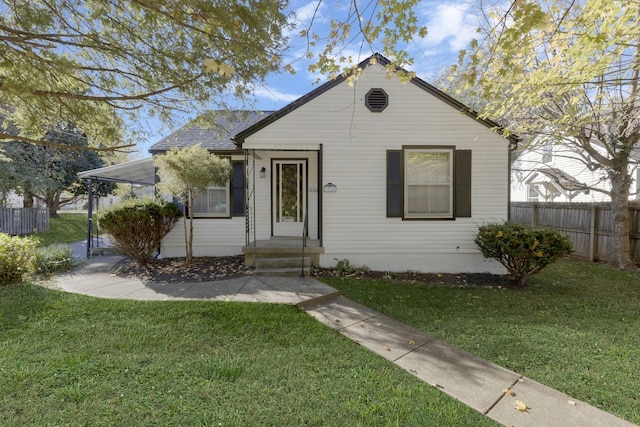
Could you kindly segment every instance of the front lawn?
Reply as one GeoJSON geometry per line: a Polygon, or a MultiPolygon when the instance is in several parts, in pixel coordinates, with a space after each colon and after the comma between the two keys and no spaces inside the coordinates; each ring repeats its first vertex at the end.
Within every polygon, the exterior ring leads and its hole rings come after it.
{"type": "Polygon", "coordinates": [[[153,426],[466,426],[496,425],[491,421],[320,323],[293,306],[194,301],[148,302],[98,299],[55,291],[28,284],[23,286],[0,287],[0,425],[6,427],[30,425],[153,426]]]}
{"type": "Polygon", "coordinates": [[[640,274],[621,271],[575,259],[563,259],[532,278],[528,287],[519,289],[427,286],[419,283],[399,283],[382,280],[327,278],[321,279],[340,290],[347,297],[424,331],[456,346],[635,423],[640,423],[640,290],[640,274]]]}
{"type": "Polygon", "coordinates": [[[34,237],[38,240],[41,247],[45,247],[57,243],[71,243],[86,240],[87,236],[87,213],[62,213],[55,217],[50,218],[50,223],[48,231],[35,234],[34,237]]]}

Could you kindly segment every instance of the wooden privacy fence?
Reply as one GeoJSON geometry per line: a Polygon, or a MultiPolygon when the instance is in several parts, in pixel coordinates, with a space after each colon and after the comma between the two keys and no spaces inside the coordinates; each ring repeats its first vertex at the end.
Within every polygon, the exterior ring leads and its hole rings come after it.
{"type": "MultiPolygon", "coordinates": [[[[607,204],[578,203],[574,204],[558,203],[512,202],[510,206],[511,221],[521,223],[552,228],[562,233],[568,237],[573,245],[575,255],[594,260],[607,261],[611,250],[611,207],[607,204]]],[[[636,205],[629,208],[629,219],[631,256],[635,261],[640,262],[640,206],[636,205]]]]}
{"type": "Polygon", "coordinates": [[[49,215],[48,208],[0,208],[0,232],[11,235],[27,235],[39,232],[47,231],[49,228],[49,215]]]}

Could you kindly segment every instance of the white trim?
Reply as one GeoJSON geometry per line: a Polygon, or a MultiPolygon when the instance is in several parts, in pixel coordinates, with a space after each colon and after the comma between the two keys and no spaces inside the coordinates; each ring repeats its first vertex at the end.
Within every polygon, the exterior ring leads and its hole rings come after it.
{"type": "Polygon", "coordinates": [[[243,145],[243,149],[270,150],[278,150],[301,151],[320,151],[320,144],[297,144],[275,143],[255,143],[245,142],[243,145]]]}

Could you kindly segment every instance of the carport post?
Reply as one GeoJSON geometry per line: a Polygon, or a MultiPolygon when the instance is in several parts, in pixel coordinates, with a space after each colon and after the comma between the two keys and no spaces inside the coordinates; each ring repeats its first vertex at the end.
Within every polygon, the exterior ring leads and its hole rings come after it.
{"type": "Polygon", "coordinates": [[[90,177],[88,181],[88,214],[87,237],[87,255],[86,253],[87,259],[91,257],[92,230],[93,229],[92,225],[93,203],[93,179],[90,177]]]}

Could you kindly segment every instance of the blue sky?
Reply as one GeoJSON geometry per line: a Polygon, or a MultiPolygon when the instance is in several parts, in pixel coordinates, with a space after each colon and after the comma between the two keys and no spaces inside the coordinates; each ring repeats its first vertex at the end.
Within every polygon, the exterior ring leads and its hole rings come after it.
{"type": "MultiPolygon", "coordinates": [[[[460,50],[465,48],[476,35],[476,30],[479,25],[474,7],[469,3],[452,0],[424,0],[417,9],[421,25],[427,25],[428,33],[425,39],[415,41],[405,47],[416,61],[410,69],[426,81],[432,81],[441,74],[443,67],[447,67],[456,62],[460,50]]],[[[340,19],[351,0],[324,0],[318,5],[318,0],[291,0],[290,10],[295,12],[297,29],[290,31],[290,45],[283,59],[285,63],[292,63],[296,71],[295,75],[285,72],[269,76],[265,84],[256,86],[254,90],[255,100],[253,107],[259,110],[277,110],[315,88],[318,75],[307,70],[311,60],[305,58],[307,48],[306,41],[297,36],[300,30],[308,27],[314,10],[318,9],[313,22],[312,31],[325,35],[331,19],[340,19]]],[[[153,132],[147,143],[139,147],[139,155],[146,157],[149,146],[170,133],[172,129],[162,129],[153,132]]],[[[343,53],[354,58],[357,62],[367,58],[372,53],[368,48],[359,54],[359,45],[344,46],[343,53]]],[[[321,51],[323,47],[320,43],[315,51],[321,51]]],[[[185,117],[182,121],[187,122],[190,117],[185,117]]]]}
{"type": "MultiPolygon", "coordinates": [[[[412,69],[424,80],[432,81],[441,73],[442,67],[451,65],[457,61],[459,51],[465,48],[477,34],[478,22],[473,5],[464,2],[440,0],[428,0],[422,2],[418,11],[421,25],[426,25],[429,32],[426,38],[410,44],[406,47],[416,61],[412,69]]],[[[296,74],[282,73],[269,78],[266,87],[256,87],[257,108],[267,110],[280,108],[315,88],[314,83],[319,76],[306,71],[310,61],[303,58],[306,51],[305,41],[296,38],[297,29],[291,35],[292,41],[285,60],[295,61],[296,74]]],[[[334,2],[323,1],[320,5],[313,27],[316,32],[323,33],[331,18],[340,18],[342,8],[334,2]]],[[[293,0],[290,5],[300,19],[298,24],[300,29],[306,27],[318,1],[293,0]]],[[[358,59],[358,46],[347,46],[344,53],[358,59]]],[[[370,50],[364,50],[359,60],[367,58],[370,54],[370,50]]],[[[345,7],[348,5],[348,1],[341,4],[345,7]]],[[[316,49],[321,51],[321,45],[316,49]]]]}

